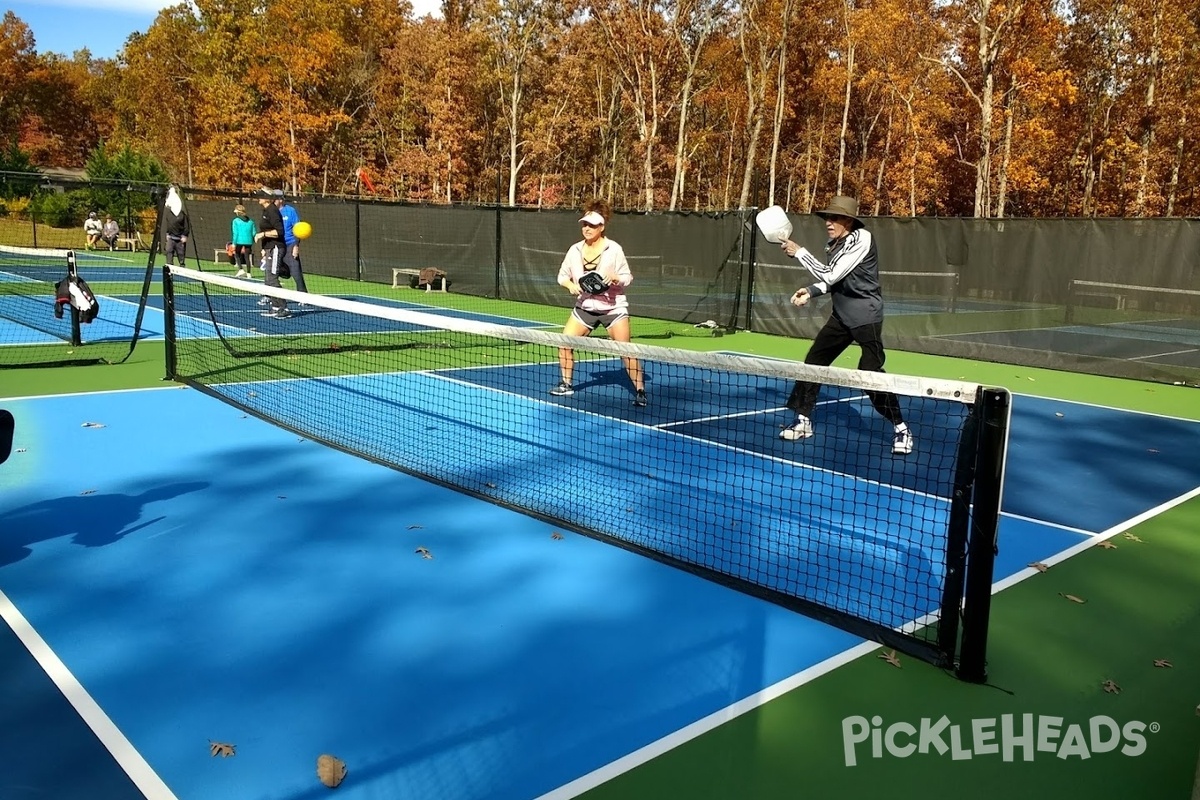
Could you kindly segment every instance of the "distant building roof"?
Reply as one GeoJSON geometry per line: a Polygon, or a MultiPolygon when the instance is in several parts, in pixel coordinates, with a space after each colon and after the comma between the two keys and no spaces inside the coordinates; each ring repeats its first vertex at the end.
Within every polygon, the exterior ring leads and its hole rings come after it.
{"type": "Polygon", "coordinates": [[[85,181],[87,180],[86,170],[82,168],[42,167],[38,167],[39,171],[49,177],[57,178],[66,180],[85,181]]]}

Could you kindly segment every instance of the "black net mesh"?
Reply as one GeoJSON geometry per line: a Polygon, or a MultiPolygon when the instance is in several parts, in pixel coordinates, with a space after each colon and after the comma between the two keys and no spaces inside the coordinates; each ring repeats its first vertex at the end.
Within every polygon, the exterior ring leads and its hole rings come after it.
{"type": "Polygon", "coordinates": [[[175,376],[302,435],[642,552],[722,582],[880,637],[900,635],[901,644],[943,663],[952,657],[936,618],[959,605],[961,561],[969,524],[961,498],[971,497],[978,387],[949,382],[563,336],[539,322],[431,307],[418,312],[386,298],[358,300],[272,289],[190,270],[173,270],[167,299],[175,376]],[[779,436],[794,416],[783,405],[798,378],[823,383],[810,440],[788,441],[779,436]],[[895,392],[917,442],[910,455],[893,453],[895,429],[874,411],[864,392],[895,392]],[[573,356],[570,393],[550,393],[563,379],[562,347],[573,356]],[[636,404],[633,374],[644,375],[647,405],[636,404]],[[271,301],[288,303],[285,317],[270,309],[271,301]]]}

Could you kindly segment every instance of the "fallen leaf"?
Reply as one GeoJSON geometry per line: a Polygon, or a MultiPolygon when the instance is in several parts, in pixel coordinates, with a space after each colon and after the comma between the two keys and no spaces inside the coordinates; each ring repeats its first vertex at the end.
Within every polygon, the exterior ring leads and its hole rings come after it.
{"type": "Polygon", "coordinates": [[[1103,540],[1096,545],[1099,547],[1105,549],[1116,549],[1117,545],[1113,544],[1110,540],[1103,540]]]}
{"type": "Polygon", "coordinates": [[[564,538],[562,534],[557,532],[552,532],[551,537],[552,540],[561,540],[564,538]]]}
{"type": "Polygon", "coordinates": [[[322,784],[329,788],[337,788],[347,775],[347,767],[342,760],[328,754],[322,754],[317,760],[317,775],[322,784]]]}
{"type": "Polygon", "coordinates": [[[1125,539],[1136,542],[1144,542],[1137,535],[1130,533],[1124,533],[1123,535],[1125,539]]]}
{"type": "Polygon", "coordinates": [[[1160,452],[1156,449],[1152,448],[1148,448],[1147,451],[1148,453],[1155,454],[1159,453],[1160,452]]]}
{"type": "Polygon", "coordinates": [[[223,743],[210,740],[210,756],[214,757],[219,755],[223,757],[228,757],[236,755],[236,745],[229,743],[223,743]]]}
{"type": "Polygon", "coordinates": [[[1102,688],[1106,693],[1119,694],[1121,690],[1120,686],[1111,680],[1107,680],[1102,683],[1102,688]]]}
{"type": "Polygon", "coordinates": [[[1060,412],[1056,412],[1055,415],[1058,418],[1062,418],[1065,416],[1064,414],[1060,412]]]}
{"type": "Polygon", "coordinates": [[[14,451],[19,454],[27,452],[27,448],[18,448],[14,451]]]}
{"type": "Polygon", "coordinates": [[[893,666],[900,668],[901,664],[899,658],[894,649],[888,652],[879,654],[877,658],[881,659],[893,666]]]}
{"type": "Polygon", "coordinates": [[[418,524],[412,524],[408,526],[409,531],[410,530],[421,529],[424,527],[422,525],[418,524]]]}
{"type": "Polygon", "coordinates": [[[414,552],[421,555],[425,559],[433,559],[433,555],[427,548],[423,547],[418,547],[414,552]]]}
{"type": "Polygon", "coordinates": [[[286,496],[282,495],[278,495],[277,498],[282,500],[287,499],[286,496]]]}
{"type": "Polygon", "coordinates": [[[96,493],[98,491],[95,489],[90,489],[80,492],[81,496],[91,495],[96,493]]]}
{"type": "Polygon", "coordinates": [[[1075,603],[1082,604],[1086,603],[1087,601],[1081,598],[1074,595],[1070,594],[1059,593],[1061,597],[1069,600],[1075,603]]]}
{"type": "Polygon", "coordinates": [[[304,438],[299,438],[296,440],[300,443],[302,443],[306,441],[306,439],[304,438]]]}
{"type": "Polygon", "coordinates": [[[86,428],[104,428],[105,426],[104,424],[95,422],[84,422],[81,427],[86,428]]]}
{"type": "Polygon", "coordinates": [[[1046,572],[1049,568],[1049,566],[1041,562],[1032,562],[1028,564],[1027,563],[1027,567],[1034,569],[1041,573],[1046,572]]]}
{"type": "Polygon", "coordinates": [[[1160,668],[1171,668],[1173,667],[1172,663],[1168,660],[1164,659],[1155,659],[1153,663],[1154,666],[1160,668]]]}

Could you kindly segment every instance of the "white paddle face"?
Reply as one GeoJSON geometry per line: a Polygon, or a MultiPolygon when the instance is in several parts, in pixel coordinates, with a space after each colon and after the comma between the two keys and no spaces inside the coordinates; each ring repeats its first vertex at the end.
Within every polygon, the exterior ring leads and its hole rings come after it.
{"type": "Polygon", "coordinates": [[[773,205],[759,212],[756,216],[756,224],[767,241],[778,244],[790,238],[793,229],[785,211],[779,205],[773,205]]]}

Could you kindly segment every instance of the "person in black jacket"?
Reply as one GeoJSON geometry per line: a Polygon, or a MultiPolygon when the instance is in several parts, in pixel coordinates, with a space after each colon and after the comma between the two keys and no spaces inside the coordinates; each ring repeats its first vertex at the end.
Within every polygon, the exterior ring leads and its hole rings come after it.
{"type": "MultiPolygon", "coordinates": [[[[279,208],[275,203],[275,196],[272,190],[264,188],[254,193],[262,210],[255,239],[262,247],[264,275],[264,284],[269,287],[281,288],[280,277],[289,277],[290,271],[285,259],[286,247],[284,221],[279,208]]],[[[286,300],[272,296],[266,296],[259,304],[272,307],[262,315],[283,319],[291,316],[286,300]]]]}
{"type": "MultiPolygon", "coordinates": [[[[791,299],[792,305],[803,306],[812,298],[825,294],[832,294],[832,313],[814,340],[805,358],[805,364],[828,366],[854,342],[862,348],[858,370],[882,372],[886,356],[882,340],[884,306],[879,277],[877,249],[872,236],[858,217],[858,202],[853,198],[838,196],[831,200],[828,209],[813,212],[824,220],[828,237],[826,247],[827,265],[788,238],[780,244],[790,257],[795,257],[814,279],[814,283],[796,290],[791,299]]],[[[786,406],[796,414],[794,422],[780,432],[780,438],[791,441],[812,437],[814,433],[811,416],[819,390],[819,383],[796,381],[786,406]]],[[[906,456],[914,450],[914,440],[894,394],[869,390],[867,394],[875,409],[894,426],[892,453],[906,456]]]]}
{"type": "Polygon", "coordinates": [[[164,216],[164,249],[167,265],[175,265],[175,257],[178,256],[178,266],[186,266],[186,244],[191,231],[189,218],[183,207],[182,199],[179,194],[176,186],[170,186],[165,203],[164,216]]]}

